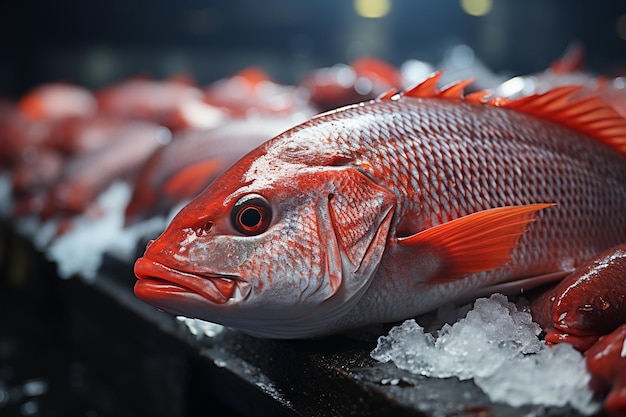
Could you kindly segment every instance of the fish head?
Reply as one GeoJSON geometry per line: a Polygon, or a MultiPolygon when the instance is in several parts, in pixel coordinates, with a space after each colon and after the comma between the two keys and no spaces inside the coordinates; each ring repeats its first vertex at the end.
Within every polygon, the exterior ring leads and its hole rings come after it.
{"type": "Polygon", "coordinates": [[[327,326],[355,305],[367,288],[383,254],[395,203],[393,195],[354,167],[325,165],[288,161],[258,150],[245,157],[228,170],[179,212],[161,236],[149,243],[144,255],[135,263],[135,273],[139,280],[135,286],[135,293],[141,299],[169,312],[223,324],[256,336],[278,338],[302,338],[328,333],[327,326]]]}

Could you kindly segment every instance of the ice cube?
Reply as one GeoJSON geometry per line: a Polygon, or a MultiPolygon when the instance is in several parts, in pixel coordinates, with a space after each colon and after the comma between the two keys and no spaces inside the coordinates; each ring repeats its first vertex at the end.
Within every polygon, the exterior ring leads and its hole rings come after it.
{"type": "MultiPolygon", "coordinates": [[[[370,353],[373,358],[382,362],[393,361],[396,366],[414,373],[438,378],[455,377],[462,379],[472,379],[493,401],[507,403],[511,405],[538,404],[549,406],[563,406],[568,404],[583,413],[590,414],[598,410],[598,404],[593,401],[593,394],[587,385],[589,378],[582,355],[568,345],[549,348],[538,337],[541,329],[531,318],[529,313],[519,309],[502,294],[495,294],[489,298],[478,299],[464,317],[451,325],[446,323],[435,335],[426,332],[416,321],[411,319],[392,329],[387,336],[380,336],[377,347],[370,353]]],[[[450,317],[452,313],[448,310],[445,315],[450,317]]]]}

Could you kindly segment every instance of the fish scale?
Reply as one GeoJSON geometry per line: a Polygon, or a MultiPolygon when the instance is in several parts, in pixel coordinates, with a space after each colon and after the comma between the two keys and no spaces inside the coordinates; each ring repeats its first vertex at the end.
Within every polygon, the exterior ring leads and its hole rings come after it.
{"type": "MultiPolygon", "coordinates": [[[[391,126],[389,137],[379,137],[379,126],[371,133],[362,130],[358,135],[337,137],[350,142],[339,145],[339,149],[350,149],[356,160],[356,166],[362,158],[368,162],[369,174],[398,196],[397,223],[419,216],[422,206],[433,214],[429,222],[422,225],[424,229],[485,208],[541,202],[557,202],[558,210],[542,212],[540,223],[522,238],[519,249],[510,256],[520,272],[547,273],[556,269],[564,257],[577,265],[602,250],[622,242],[625,237],[626,223],[618,207],[626,205],[626,165],[621,155],[587,136],[561,126],[506,109],[450,102],[405,98],[401,100],[375,103],[380,120],[370,121],[376,126],[386,119],[385,112],[403,115],[403,125],[419,126],[419,130],[411,132],[406,129],[396,129],[410,136],[395,134],[391,126]],[[442,120],[421,115],[428,111],[446,115],[458,127],[463,125],[458,114],[478,113],[485,133],[465,134],[466,141],[456,140],[452,149],[441,128],[442,120]],[[440,189],[450,184],[450,179],[460,177],[473,179],[455,190],[466,197],[460,203],[458,213],[450,209],[455,207],[440,189]],[[406,199],[413,189],[405,188],[398,178],[418,178],[421,193],[416,201],[406,199]],[[441,148],[446,146],[456,160],[448,164],[437,164],[434,171],[430,161],[442,161],[441,148]],[[397,154],[397,161],[386,160],[384,146],[405,149],[405,154],[397,154]],[[610,174],[616,182],[610,187],[605,186],[606,176],[610,174]],[[593,199],[581,202],[580,195],[594,195],[593,199]],[[523,167],[522,175],[516,175],[513,168],[523,167]],[[439,124],[439,129],[431,129],[428,122],[439,124]],[[469,155],[465,164],[460,159],[461,154],[469,155]],[[618,205],[610,204],[613,199],[619,201],[618,205]],[[420,167],[427,172],[420,176],[420,167]],[[463,112],[458,111],[458,107],[466,107],[463,112]],[[380,166],[369,161],[381,161],[380,166]]],[[[313,136],[328,136],[324,131],[334,118],[360,119],[360,112],[369,112],[368,106],[355,106],[342,112],[333,113],[307,124],[308,133],[313,136]]],[[[409,289],[385,288],[384,293],[392,294],[397,303],[400,294],[408,294],[405,305],[415,305],[413,311],[425,312],[432,307],[421,299],[430,297],[430,287],[416,291],[408,285],[409,289]]],[[[367,301],[367,295],[359,308],[349,315],[353,320],[366,321],[357,317],[385,314],[374,311],[380,303],[367,301]]],[[[483,274],[485,280],[494,281],[511,270],[501,270],[483,274]]],[[[280,147],[280,140],[289,141],[298,139],[295,135],[278,139],[274,146],[280,147]]],[[[396,320],[407,314],[403,311],[384,320],[396,320]]],[[[392,281],[382,277],[374,283],[392,281]]]]}
{"type": "MultiPolygon", "coordinates": [[[[402,102],[380,102],[377,106],[386,107],[388,112],[403,114],[405,119],[419,119],[420,131],[412,133],[411,137],[399,136],[382,138],[366,133],[359,137],[351,136],[349,147],[356,158],[361,159],[382,161],[381,165],[368,163],[367,167],[373,171],[369,173],[398,195],[400,207],[426,204],[438,208],[448,201],[441,201],[441,187],[451,184],[451,178],[470,178],[472,183],[456,189],[461,194],[467,196],[463,210],[457,213],[443,212],[443,222],[482,209],[504,205],[561,200],[558,204],[568,204],[567,200],[594,189],[599,190],[606,188],[600,186],[609,172],[619,176],[621,184],[626,179],[623,158],[615,152],[578,133],[559,126],[546,127],[547,122],[522,130],[519,137],[512,136],[508,138],[485,136],[455,142],[455,160],[445,165],[437,165],[434,171],[430,162],[442,160],[437,148],[448,144],[420,118],[421,107],[431,108],[445,114],[448,109],[464,105],[452,102],[425,103],[407,98],[402,102]],[[402,161],[385,159],[386,152],[382,155],[377,154],[381,149],[380,142],[386,142],[388,146],[397,146],[390,141],[404,141],[397,147],[406,149],[404,155],[398,154],[402,161]],[[405,197],[412,192],[397,180],[401,178],[417,178],[420,184],[421,200],[406,201],[405,197]],[[564,154],[564,142],[580,151],[586,147],[585,154],[578,159],[564,154]],[[525,169],[523,175],[510,175],[514,172],[508,167],[514,159],[519,164],[512,167],[525,169]],[[564,183],[574,182],[574,188],[562,189],[554,183],[555,179],[564,183]],[[461,162],[460,152],[468,155],[469,164],[461,162]],[[575,171],[589,173],[594,178],[578,176],[575,171]],[[553,184],[542,184],[547,177],[553,184]],[[418,138],[423,133],[426,137],[418,138]]],[[[491,113],[483,116],[487,120],[506,120],[491,128],[499,132],[510,130],[511,126],[538,123],[525,115],[497,108],[473,106],[468,112],[480,111],[491,113]]],[[[368,111],[368,107],[356,107],[328,117],[357,118],[352,113],[368,111]]],[[[621,189],[605,192],[605,199],[614,193],[624,199],[624,186],[620,185],[621,189]]],[[[324,120],[319,131],[309,133],[313,135],[326,136],[324,127],[328,122],[324,120]]],[[[408,208],[406,217],[417,208],[408,208]]],[[[307,128],[314,129],[316,123],[310,123],[307,128]]],[[[313,148],[311,161],[316,161],[313,148]]]]}
{"type": "Polygon", "coordinates": [[[513,101],[494,99],[484,103],[484,95],[461,98],[459,89],[435,90],[436,77],[408,91],[324,113],[276,137],[248,154],[183,209],[136,264],[137,296],[166,310],[188,311],[189,315],[230,325],[257,336],[287,338],[317,336],[372,323],[396,321],[422,313],[459,298],[487,293],[507,281],[519,292],[561,276],[601,251],[626,240],[626,168],[623,145],[626,134],[626,121],[597,101],[567,102],[575,90],[562,89],[513,101]],[[208,299],[199,304],[197,298],[171,297],[159,284],[159,268],[152,270],[153,261],[191,275],[235,277],[251,291],[220,306],[208,299]],[[269,208],[258,211],[259,217],[271,215],[271,223],[247,237],[240,234],[231,220],[236,201],[255,195],[269,208]],[[195,251],[196,259],[185,259],[182,253],[172,260],[170,248],[181,241],[180,229],[194,230],[208,221],[215,225],[211,233],[194,240],[191,245],[203,244],[204,252],[195,251]],[[245,243],[256,249],[238,265],[225,265],[219,257],[245,243]]]}

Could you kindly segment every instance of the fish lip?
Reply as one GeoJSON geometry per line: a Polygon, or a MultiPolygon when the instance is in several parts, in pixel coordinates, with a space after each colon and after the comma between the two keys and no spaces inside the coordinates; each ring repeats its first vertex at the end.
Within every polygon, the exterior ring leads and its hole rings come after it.
{"type": "Polygon", "coordinates": [[[135,285],[135,292],[139,298],[149,301],[152,298],[159,298],[165,295],[176,296],[187,294],[196,294],[216,304],[224,304],[232,300],[237,301],[247,297],[250,287],[237,276],[221,274],[190,272],[179,270],[142,256],[135,262],[134,271],[138,281],[135,285]]]}

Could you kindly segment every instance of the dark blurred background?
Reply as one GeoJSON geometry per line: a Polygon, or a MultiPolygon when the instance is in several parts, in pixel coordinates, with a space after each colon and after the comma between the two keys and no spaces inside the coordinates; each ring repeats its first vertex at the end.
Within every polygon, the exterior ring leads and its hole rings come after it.
{"type": "Polygon", "coordinates": [[[626,72],[626,0],[583,1],[577,0],[321,0],[230,0],[126,0],[93,1],[75,0],[44,1],[36,0],[4,0],[0,6],[0,93],[16,96],[37,83],[64,80],[95,88],[125,77],[144,74],[160,78],[184,71],[193,74],[199,83],[207,83],[251,65],[259,65],[280,82],[295,83],[309,70],[350,60],[362,54],[374,55],[398,65],[410,58],[438,64],[453,45],[466,44],[491,70],[513,74],[541,71],[575,40],[585,47],[587,69],[613,75],[626,72]]]}

